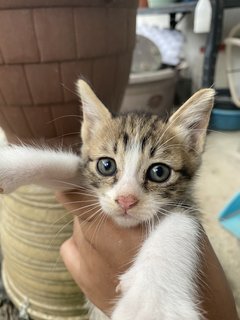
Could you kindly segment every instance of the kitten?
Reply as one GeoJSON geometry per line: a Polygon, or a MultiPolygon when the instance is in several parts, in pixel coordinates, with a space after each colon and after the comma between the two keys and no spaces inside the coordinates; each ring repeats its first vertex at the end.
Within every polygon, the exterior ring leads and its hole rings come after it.
{"type": "Polygon", "coordinates": [[[192,183],[200,164],[205,141],[206,132],[214,98],[214,90],[208,89],[200,90],[172,115],[167,123],[163,123],[156,115],[142,114],[130,114],[113,116],[99,100],[90,88],[82,79],[76,83],[82,101],[83,119],[81,130],[82,144],[80,157],[69,152],[47,150],[21,146],[9,146],[1,149],[0,168],[0,185],[3,193],[11,192],[21,185],[33,183],[55,188],[68,189],[75,185],[86,185],[94,191],[98,197],[102,210],[118,224],[124,227],[130,227],[145,223],[151,224],[151,229],[136,258],[129,270],[120,276],[121,296],[112,313],[111,320],[195,320],[204,319],[199,306],[199,300],[196,282],[200,265],[201,227],[195,212],[192,196],[192,183]]]}

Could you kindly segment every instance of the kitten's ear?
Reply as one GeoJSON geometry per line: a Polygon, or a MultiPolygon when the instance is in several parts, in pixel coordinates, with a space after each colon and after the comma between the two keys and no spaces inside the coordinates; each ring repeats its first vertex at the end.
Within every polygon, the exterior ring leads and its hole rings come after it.
{"type": "Polygon", "coordinates": [[[190,149],[193,149],[200,153],[203,151],[205,140],[207,127],[208,127],[210,116],[214,101],[215,91],[212,89],[202,89],[197,92],[186,102],[170,117],[169,122],[171,124],[179,129],[179,133],[183,138],[186,143],[190,149]]]}
{"type": "Polygon", "coordinates": [[[98,98],[88,84],[83,80],[78,80],[76,84],[78,94],[82,102],[83,120],[81,132],[83,140],[88,137],[95,128],[111,118],[111,114],[108,110],[98,98]]]}

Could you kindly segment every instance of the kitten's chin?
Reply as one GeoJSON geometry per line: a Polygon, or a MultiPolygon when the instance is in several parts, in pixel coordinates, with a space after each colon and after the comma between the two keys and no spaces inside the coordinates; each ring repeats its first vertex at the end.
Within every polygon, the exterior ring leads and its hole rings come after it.
{"type": "Polygon", "coordinates": [[[130,227],[134,227],[140,224],[141,222],[140,220],[128,215],[118,215],[116,216],[112,216],[113,221],[117,224],[122,227],[128,228],[130,227]]]}

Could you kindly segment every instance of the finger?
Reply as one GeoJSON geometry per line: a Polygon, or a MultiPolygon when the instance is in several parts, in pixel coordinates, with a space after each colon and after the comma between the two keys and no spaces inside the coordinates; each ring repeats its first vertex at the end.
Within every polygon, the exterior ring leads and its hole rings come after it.
{"type": "Polygon", "coordinates": [[[81,274],[86,273],[85,269],[87,265],[89,270],[93,268],[100,256],[89,242],[85,238],[79,226],[79,224],[75,223],[72,237],[63,243],[60,249],[60,253],[65,263],[66,261],[66,266],[70,272],[74,275],[79,275],[81,270],[81,274]]]}
{"type": "Polygon", "coordinates": [[[61,247],[60,252],[61,255],[66,267],[79,287],[88,298],[97,306],[101,309],[106,311],[109,309],[109,305],[111,305],[111,300],[115,298],[115,288],[118,283],[118,280],[115,274],[106,262],[93,248],[91,248],[87,242],[81,242],[81,248],[77,247],[73,238],[71,238],[65,241],[61,247]],[[97,265],[98,267],[97,273],[95,269],[97,265]]]}
{"type": "Polygon", "coordinates": [[[95,253],[88,243],[83,240],[81,242],[81,247],[79,248],[76,244],[75,240],[72,236],[71,238],[67,240],[61,245],[60,250],[60,254],[63,260],[66,267],[70,273],[74,280],[84,293],[89,291],[88,285],[89,286],[88,282],[89,276],[89,261],[84,261],[89,259],[89,257],[96,260],[96,256],[95,253]]]}
{"type": "Polygon", "coordinates": [[[80,286],[81,286],[81,284],[79,280],[79,275],[81,272],[81,258],[78,250],[73,238],[70,238],[63,243],[60,248],[60,254],[63,260],[66,267],[72,276],[76,283],[80,286]]]}

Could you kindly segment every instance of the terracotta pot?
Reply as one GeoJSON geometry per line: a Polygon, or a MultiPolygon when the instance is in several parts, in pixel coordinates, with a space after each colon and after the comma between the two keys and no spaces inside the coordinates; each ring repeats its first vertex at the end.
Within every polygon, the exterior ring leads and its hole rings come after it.
{"type": "Polygon", "coordinates": [[[139,7],[148,7],[148,1],[146,0],[139,0],[139,7]]]}
{"type": "Polygon", "coordinates": [[[119,109],[129,74],[132,53],[135,42],[135,25],[137,0],[10,0],[0,0],[0,126],[2,126],[11,142],[19,142],[18,138],[22,140],[41,139],[50,144],[59,143],[67,144],[79,141],[79,104],[74,85],[77,78],[81,76],[89,80],[97,94],[110,109],[115,112],[119,109]]]}

